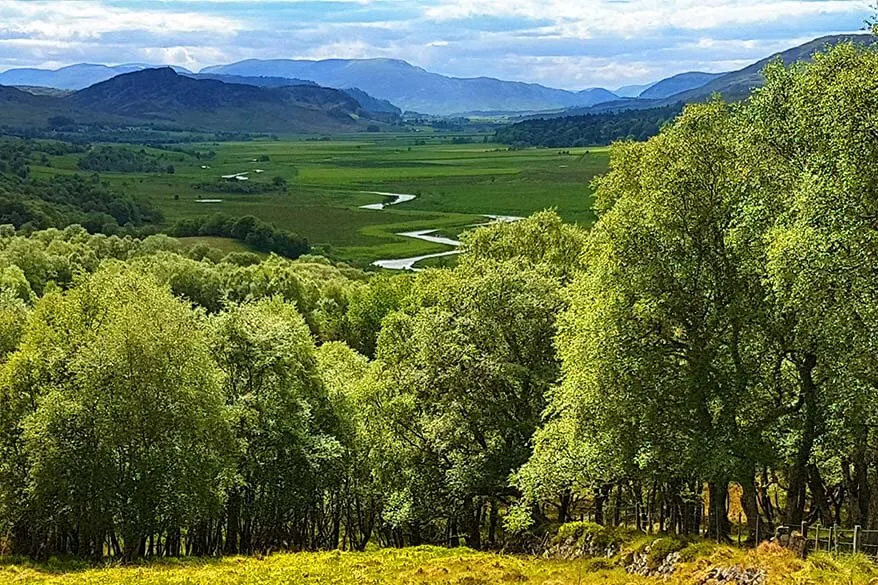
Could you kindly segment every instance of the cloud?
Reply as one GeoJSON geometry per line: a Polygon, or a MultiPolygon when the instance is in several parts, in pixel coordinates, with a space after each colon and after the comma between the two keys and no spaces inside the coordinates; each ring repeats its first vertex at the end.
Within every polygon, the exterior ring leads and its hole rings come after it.
{"type": "Polygon", "coordinates": [[[645,82],[690,69],[717,71],[733,69],[822,34],[858,31],[869,12],[870,0],[269,0],[138,0],[22,1],[0,0],[0,69],[23,66],[55,66],[84,61],[113,64],[134,61],[174,64],[194,68],[248,58],[330,58],[395,57],[441,73],[468,77],[484,75],[576,89],[596,85],[614,86],[645,82]]]}

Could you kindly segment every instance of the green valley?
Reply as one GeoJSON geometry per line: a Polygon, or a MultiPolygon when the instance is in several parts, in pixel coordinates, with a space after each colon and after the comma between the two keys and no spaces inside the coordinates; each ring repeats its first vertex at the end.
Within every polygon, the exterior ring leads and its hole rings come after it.
{"type": "MultiPolygon", "coordinates": [[[[173,167],[173,172],[100,172],[101,178],[120,191],[148,201],[160,209],[168,226],[178,220],[219,213],[235,217],[250,215],[305,237],[317,253],[364,266],[379,258],[405,257],[447,250],[447,246],[397,236],[399,232],[434,229],[451,238],[474,225],[487,221],[484,214],[524,216],[545,208],[555,208],[564,219],[589,226],[592,221],[590,181],[608,168],[608,149],[601,147],[567,150],[541,149],[509,150],[506,146],[483,142],[486,135],[410,132],[394,134],[340,135],[319,139],[295,136],[239,142],[195,143],[164,149],[117,144],[108,148],[143,151],[156,165],[173,167]],[[378,211],[360,207],[390,199],[376,193],[412,193],[416,199],[378,211]]],[[[30,161],[30,173],[35,177],[84,172],[80,167],[81,154],[66,154],[30,161]]]]}

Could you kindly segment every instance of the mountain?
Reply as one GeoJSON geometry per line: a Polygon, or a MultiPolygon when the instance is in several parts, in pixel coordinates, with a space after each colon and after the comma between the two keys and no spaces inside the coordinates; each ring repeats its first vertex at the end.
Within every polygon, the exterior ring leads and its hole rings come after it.
{"type": "Polygon", "coordinates": [[[12,128],[35,127],[45,127],[51,117],[56,116],[71,117],[82,123],[99,123],[118,124],[125,121],[112,115],[84,110],[67,103],[66,99],[49,95],[37,95],[14,87],[0,86],[0,126],[6,126],[12,128]]]}
{"type": "Polygon", "coordinates": [[[401,116],[402,110],[389,101],[376,98],[363,91],[358,88],[348,88],[341,90],[346,94],[356,100],[361,106],[365,110],[371,113],[380,114],[387,114],[393,116],[401,116]]]}
{"type": "Polygon", "coordinates": [[[703,85],[659,98],[648,98],[653,94],[667,94],[670,90],[660,91],[659,85],[664,84],[670,88],[678,81],[674,79],[682,76],[684,80],[691,74],[684,74],[666,79],[643,93],[639,98],[625,99],[603,102],[591,107],[569,108],[562,112],[544,116],[549,117],[575,116],[657,108],[683,103],[694,103],[706,101],[714,94],[719,94],[728,101],[736,101],[746,98],[752,91],[763,84],[762,69],[772,61],[779,59],[788,65],[797,62],[810,60],[814,53],[843,42],[854,42],[869,45],[878,42],[878,38],[870,34],[849,34],[822,37],[796,47],[774,54],[740,70],[718,75],[703,85]]]}
{"type": "Polygon", "coordinates": [[[641,95],[641,93],[653,86],[656,82],[646,84],[624,86],[612,91],[617,96],[623,98],[635,98],[641,95]]]}
{"type": "Polygon", "coordinates": [[[15,86],[16,88],[31,94],[56,97],[63,97],[71,94],[74,90],[56,89],[58,88],[35,86],[15,86]]]}
{"type": "Polygon", "coordinates": [[[504,81],[487,77],[471,78],[456,78],[433,73],[400,60],[390,59],[363,59],[357,60],[332,59],[320,61],[300,60],[248,60],[232,64],[204,68],[201,73],[280,77],[291,77],[311,80],[323,86],[341,88],[358,88],[379,99],[385,99],[405,110],[441,115],[447,115],[472,111],[537,111],[579,106],[590,106],[617,97],[606,90],[588,90],[576,92],[550,88],[531,83],[504,81]]]}
{"type": "Polygon", "coordinates": [[[725,74],[720,73],[688,72],[672,76],[650,86],[636,96],[631,96],[646,99],[663,99],[680,93],[686,91],[700,88],[717,78],[721,77],[725,74]]]}
{"type": "Polygon", "coordinates": [[[203,73],[191,73],[184,75],[197,79],[211,79],[228,83],[233,83],[249,85],[254,85],[260,87],[285,87],[295,85],[302,85],[319,86],[314,81],[293,78],[277,77],[267,77],[263,76],[259,77],[217,74],[203,73]]]}
{"type": "Polygon", "coordinates": [[[217,131],[258,132],[311,132],[356,131],[362,127],[365,113],[357,101],[338,90],[304,85],[273,88],[223,82],[211,79],[197,79],[178,74],[170,68],[158,68],[123,74],[81,90],[61,100],[73,108],[166,125],[217,131]]]}
{"type": "MultiPolygon", "coordinates": [[[[292,78],[260,76],[248,76],[202,73],[197,74],[190,74],[186,76],[198,79],[212,79],[226,83],[233,83],[258,86],[259,87],[286,87],[294,85],[305,85],[319,87],[314,81],[292,78]]],[[[387,100],[380,100],[357,88],[340,89],[358,102],[365,111],[375,114],[388,114],[392,116],[398,116],[402,113],[400,109],[387,100]]]]}
{"type": "MultiPolygon", "coordinates": [[[[154,67],[147,64],[127,64],[115,66],[109,66],[97,64],[77,64],[53,70],[29,68],[13,69],[0,73],[0,85],[49,87],[58,89],[79,90],[121,74],[138,71],[154,67]]],[[[182,73],[191,73],[187,69],[179,67],[173,68],[182,73]]]]}
{"type": "Polygon", "coordinates": [[[765,66],[776,59],[780,59],[787,65],[797,62],[810,60],[816,52],[843,42],[854,42],[870,45],[878,41],[878,37],[870,34],[848,34],[822,37],[785,51],[770,56],[740,70],[721,75],[703,86],[678,93],[664,98],[662,105],[672,102],[697,102],[706,100],[716,93],[721,94],[726,100],[735,101],[747,97],[754,88],[760,87],[763,83],[762,71],[765,66]]]}

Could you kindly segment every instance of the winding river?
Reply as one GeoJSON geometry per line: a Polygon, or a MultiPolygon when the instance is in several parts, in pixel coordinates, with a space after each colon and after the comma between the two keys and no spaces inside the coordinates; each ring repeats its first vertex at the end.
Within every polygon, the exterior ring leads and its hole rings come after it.
{"type": "MultiPolygon", "coordinates": [[[[420,240],[428,242],[450,246],[455,249],[442,252],[406,258],[376,260],[371,264],[385,269],[419,271],[415,266],[418,262],[429,259],[455,255],[460,253],[460,241],[441,236],[433,235],[439,229],[429,229],[417,231],[396,233],[396,235],[420,240]]],[[[395,198],[391,201],[360,206],[360,208],[380,211],[391,205],[407,202],[415,199],[416,195],[372,191],[367,193],[395,198]]],[[[523,219],[517,216],[497,215],[487,215],[483,215],[491,221],[486,223],[503,222],[512,222],[523,219]]]]}

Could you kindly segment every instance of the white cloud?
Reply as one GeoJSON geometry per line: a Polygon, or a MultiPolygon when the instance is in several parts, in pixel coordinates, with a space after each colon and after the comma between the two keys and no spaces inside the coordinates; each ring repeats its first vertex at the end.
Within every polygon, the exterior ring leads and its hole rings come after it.
{"type": "Polygon", "coordinates": [[[703,30],[776,21],[791,17],[797,18],[818,15],[861,13],[869,7],[868,0],[634,0],[624,2],[606,0],[443,0],[425,11],[425,17],[437,21],[458,20],[477,17],[513,17],[552,22],[554,30],[560,35],[588,38],[597,34],[613,33],[632,36],[662,29],[703,30]]]}
{"type": "Polygon", "coordinates": [[[24,66],[56,66],[85,61],[111,63],[138,61],[179,65],[192,68],[250,58],[344,58],[395,57],[438,72],[467,77],[485,75],[573,88],[646,82],[690,69],[717,71],[733,69],[822,34],[857,30],[874,0],[275,0],[269,4],[253,0],[44,0],[24,1],[0,0],[0,68],[24,66]]]}
{"type": "Polygon", "coordinates": [[[23,34],[49,39],[99,38],[103,34],[136,30],[145,30],[158,35],[197,32],[209,32],[224,36],[233,34],[243,28],[242,23],[226,17],[189,11],[164,11],[152,9],[132,9],[120,7],[93,0],[70,2],[51,2],[47,1],[25,2],[2,0],[0,4],[0,34],[23,34]]]}

